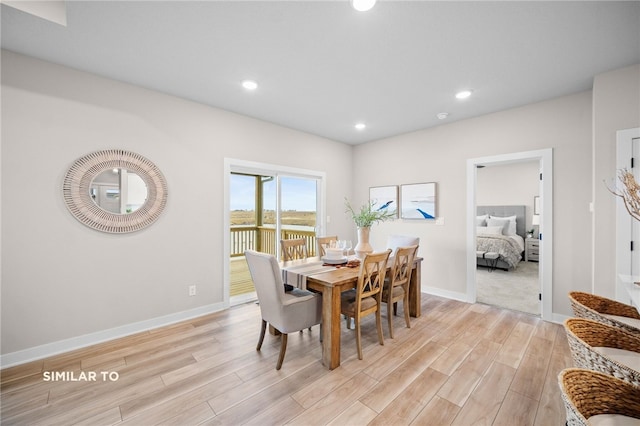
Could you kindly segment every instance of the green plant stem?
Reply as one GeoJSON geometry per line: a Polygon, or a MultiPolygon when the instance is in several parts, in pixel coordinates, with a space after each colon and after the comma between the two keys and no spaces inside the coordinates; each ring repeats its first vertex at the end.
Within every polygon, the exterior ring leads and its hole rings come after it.
{"type": "Polygon", "coordinates": [[[350,213],[353,220],[357,227],[363,228],[366,227],[370,227],[374,224],[389,220],[395,217],[393,213],[386,210],[378,210],[374,208],[376,203],[371,201],[368,203],[362,205],[358,212],[354,209],[349,201],[345,197],[346,212],[350,213]]]}

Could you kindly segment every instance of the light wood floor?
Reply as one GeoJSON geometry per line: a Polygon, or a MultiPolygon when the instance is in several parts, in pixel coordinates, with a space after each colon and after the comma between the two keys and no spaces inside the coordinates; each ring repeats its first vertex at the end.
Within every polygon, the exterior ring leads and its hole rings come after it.
{"type": "Polygon", "coordinates": [[[564,425],[565,415],[557,383],[558,371],[572,365],[564,331],[560,325],[545,322],[536,317],[479,304],[473,305],[423,294],[422,318],[412,318],[412,329],[404,328],[401,314],[396,318],[395,339],[386,338],[384,346],[378,346],[373,317],[368,317],[363,326],[363,360],[357,359],[353,330],[347,330],[343,320],[342,366],[330,372],[320,364],[319,327],[289,335],[289,346],[282,369],[275,371],[280,338],[267,335],[261,353],[255,350],[259,329],[259,306],[251,303],[172,326],[132,336],[2,371],[2,425],[69,425],[240,424],[352,425],[399,424],[426,425],[564,425]],[[44,372],[50,372],[97,373],[96,381],[44,381],[44,372]],[[101,372],[120,374],[117,381],[102,381],[101,372]]]}

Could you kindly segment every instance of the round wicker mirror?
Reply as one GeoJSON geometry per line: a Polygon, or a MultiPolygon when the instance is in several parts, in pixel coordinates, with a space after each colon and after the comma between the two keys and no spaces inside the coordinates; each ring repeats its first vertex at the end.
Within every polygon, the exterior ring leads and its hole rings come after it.
{"type": "Polygon", "coordinates": [[[156,221],[164,209],[167,198],[167,186],[163,175],[154,163],[140,155],[129,151],[115,149],[94,152],[77,159],[67,172],[63,184],[63,192],[64,200],[69,210],[75,218],[85,225],[97,230],[110,233],[125,233],[134,232],[144,228],[156,221]],[[105,171],[118,169],[130,172],[139,176],[146,186],[147,194],[146,199],[140,207],[129,213],[114,213],[101,208],[94,200],[93,196],[92,183],[96,177],[105,171]]]}

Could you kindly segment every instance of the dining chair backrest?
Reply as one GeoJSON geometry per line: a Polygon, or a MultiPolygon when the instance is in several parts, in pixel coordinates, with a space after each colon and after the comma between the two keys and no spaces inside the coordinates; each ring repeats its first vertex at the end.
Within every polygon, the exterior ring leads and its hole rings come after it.
{"type": "Polygon", "coordinates": [[[386,274],[387,264],[391,251],[389,249],[383,252],[366,254],[361,264],[356,290],[357,298],[357,306],[363,298],[372,297],[380,298],[386,274]]]}
{"type": "Polygon", "coordinates": [[[285,239],[281,240],[282,256],[283,261],[308,258],[308,254],[306,240],[303,238],[299,238],[297,239],[285,239]]]}
{"type": "Polygon", "coordinates": [[[402,235],[390,235],[387,239],[387,248],[392,250],[392,257],[398,247],[406,247],[415,245],[419,245],[420,240],[419,237],[402,235]]]}
{"type": "Polygon", "coordinates": [[[322,257],[326,255],[325,246],[331,243],[331,241],[337,241],[339,237],[335,236],[325,236],[323,237],[318,237],[316,238],[317,244],[317,256],[322,257]]]}
{"type": "Polygon", "coordinates": [[[413,265],[418,248],[418,244],[406,247],[397,247],[393,262],[391,269],[391,274],[389,278],[389,281],[392,287],[401,286],[408,286],[413,269],[413,265]]]}
{"type": "Polygon", "coordinates": [[[280,320],[276,318],[279,314],[279,307],[284,297],[284,287],[280,267],[275,256],[250,250],[246,250],[245,256],[256,292],[262,313],[263,318],[267,321],[273,324],[280,322],[280,320]]]}

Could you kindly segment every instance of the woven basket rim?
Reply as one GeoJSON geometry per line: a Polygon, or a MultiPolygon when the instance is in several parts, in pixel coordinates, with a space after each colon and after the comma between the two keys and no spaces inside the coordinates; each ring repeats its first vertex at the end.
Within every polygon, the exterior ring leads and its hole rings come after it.
{"type": "Polygon", "coordinates": [[[640,387],[603,373],[581,368],[568,368],[561,371],[558,375],[558,382],[567,413],[567,420],[569,424],[588,424],[587,419],[594,415],[601,414],[619,414],[640,419],[640,387]]]}

